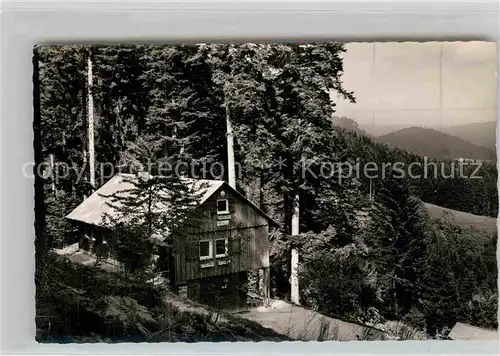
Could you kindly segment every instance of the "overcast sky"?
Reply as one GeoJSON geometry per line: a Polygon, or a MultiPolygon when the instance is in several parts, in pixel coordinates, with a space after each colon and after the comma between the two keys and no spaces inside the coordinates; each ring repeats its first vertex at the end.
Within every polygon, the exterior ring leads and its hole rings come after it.
{"type": "Polygon", "coordinates": [[[484,42],[389,42],[387,43],[351,43],[346,45],[347,51],[344,61],[344,74],[343,79],[346,89],[354,91],[356,103],[352,104],[345,100],[333,98],[337,104],[336,115],[351,117],[361,124],[372,124],[373,118],[376,124],[418,124],[422,126],[455,125],[496,120],[497,81],[496,76],[497,53],[495,44],[484,42]]]}

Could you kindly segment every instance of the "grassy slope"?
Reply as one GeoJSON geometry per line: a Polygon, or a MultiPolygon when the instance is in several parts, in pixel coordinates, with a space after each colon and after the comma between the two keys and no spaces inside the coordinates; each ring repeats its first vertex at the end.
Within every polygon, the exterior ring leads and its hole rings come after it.
{"type": "Polygon", "coordinates": [[[425,206],[429,214],[433,218],[440,219],[444,219],[457,225],[463,228],[472,228],[478,230],[483,230],[490,234],[495,234],[497,230],[497,219],[493,217],[481,216],[459,211],[446,208],[428,203],[425,203],[425,206]]]}

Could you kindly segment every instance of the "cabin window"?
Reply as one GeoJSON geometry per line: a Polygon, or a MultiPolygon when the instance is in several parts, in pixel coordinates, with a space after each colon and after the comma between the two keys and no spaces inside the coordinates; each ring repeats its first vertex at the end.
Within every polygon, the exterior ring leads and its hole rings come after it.
{"type": "Polygon", "coordinates": [[[216,239],[215,242],[215,250],[216,256],[217,258],[222,257],[226,257],[228,254],[228,239],[222,238],[224,239],[216,239]]]}
{"type": "Polygon", "coordinates": [[[213,248],[212,241],[206,240],[204,241],[200,241],[199,244],[199,255],[200,260],[204,260],[212,258],[213,254],[213,248]]]}
{"type": "Polygon", "coordinates": [[[226,199],[221,199],[217,200],[217,214],[225,214],[229,213],[228,202],[228,200],[226,199]]]}

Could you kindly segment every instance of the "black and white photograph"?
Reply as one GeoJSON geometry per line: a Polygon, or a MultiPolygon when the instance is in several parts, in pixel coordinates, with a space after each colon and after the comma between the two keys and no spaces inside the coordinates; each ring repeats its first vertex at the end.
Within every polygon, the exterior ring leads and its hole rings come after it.
{"type": "Polygon", "coordinates": [[[40,343],[280,342],[301,341],[498,340],[497,223],[498,210],[496,141],[497,121],[497,44],[483,41],[428,42],[291,42],[151,44],[91,44],[38,45],[33,48],[33,102],[34,162],[24,164],[23,176],[34,179],[34,196],[36,341],[40,343]]]}

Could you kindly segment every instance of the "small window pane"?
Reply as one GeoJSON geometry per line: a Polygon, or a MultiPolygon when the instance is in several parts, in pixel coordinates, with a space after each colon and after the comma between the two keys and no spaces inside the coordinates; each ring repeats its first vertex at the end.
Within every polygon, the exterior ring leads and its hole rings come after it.
{"type": "Polygon", "coordinates": [[[225,200],[218,200],[217,203],[217,211],[220,212],[227,212],[228,210],[228,201],[224,199],[225,200]]]}
{"type": "Polygon", "coordinates": [[[219,239],[221,240],[216,240],[216,255],[225,255],[226,253],[226,243],[225,239],[219,239]]]}
{"type": "Polygon", "coordinates": [[[210,245],[209,241],[203,241],[199,243],[199,247],[200,257],[209,257],[210,255],[210,245]]]}

